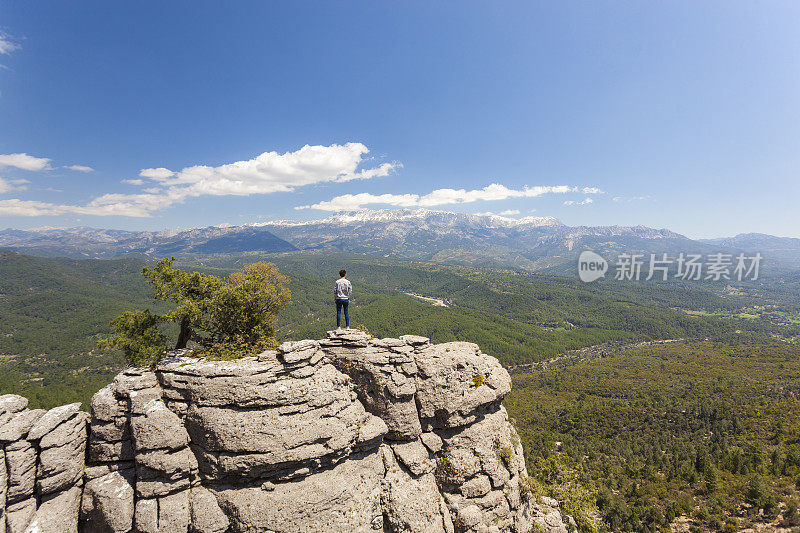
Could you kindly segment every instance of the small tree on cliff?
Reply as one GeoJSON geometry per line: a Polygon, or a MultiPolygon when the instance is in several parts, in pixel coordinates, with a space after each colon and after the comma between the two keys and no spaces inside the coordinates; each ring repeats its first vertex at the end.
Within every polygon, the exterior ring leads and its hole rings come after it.
{"type": "Polygon", "coordinates": [[[190,341],[196,343],[200,350],[211,356],[224,357],[251,355],[276,346],[274,322],[276,316],[290,301],[289,281],[274,264],[261,262],[247,265],[243,271],[231,274],[227,280],[211,275],[198,272],[187,272],[173,267],[174,258],[161,260],[152,268],[145,267],[141,273],[153,287],[155,300],[170,302],[176,306],[164,315],[153,314],[149,310],[124,313],[110,323],[116,335],[99,343],[101,348],[120,348],[131,363],[138,366],[153,365],[169,347],[169,337],[163,331],[170,322],[177,324],[177,338],[172,346],[184,349],[190,341]]]}

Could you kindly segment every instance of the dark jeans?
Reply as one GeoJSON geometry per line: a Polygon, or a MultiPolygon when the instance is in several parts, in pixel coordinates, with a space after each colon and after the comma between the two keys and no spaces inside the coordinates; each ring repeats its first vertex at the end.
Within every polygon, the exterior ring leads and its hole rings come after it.
{"type": "Polygon", "coordinates": [[[349,304],[349,299],[336,299],[337,317],[337,328],[339,328],[341,323],[341,318],[342,310],[344,310],[345,320],[347,329],[349,326],[349,314],[348,310],[349,304]]]}

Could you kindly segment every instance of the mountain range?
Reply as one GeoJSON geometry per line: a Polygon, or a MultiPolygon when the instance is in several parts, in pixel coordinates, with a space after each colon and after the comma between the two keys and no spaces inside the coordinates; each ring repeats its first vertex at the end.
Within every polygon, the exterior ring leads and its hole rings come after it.
{"type": "Polygon", "coordinates": [[[272,221],[239,226],[223,225],[184,230],[128,231],[84,227],[25,230],[9,229],[0,231],[0,248],[39,256],[64,256],[76,258],[104,258],[135,254],[153,257],[253,252],[274,253],[308,251],[324,251],[399,257],[421,260],[462,263],[478,266],[503,266],[534,270],[560,271],[573,263],[580,251],[591,249],[610,259],[621,253],[668,253],[757,252],[787,268],[800,268],[800,240],[760,234],[745,234],[727,238],[694,240],[666,229],[655,229],[643,226],[568,226],[553,217],[528,217],[518,218],[425,210],[400,210],[386,209],[338,213],[324,219],[309,221],[272,221]]]}

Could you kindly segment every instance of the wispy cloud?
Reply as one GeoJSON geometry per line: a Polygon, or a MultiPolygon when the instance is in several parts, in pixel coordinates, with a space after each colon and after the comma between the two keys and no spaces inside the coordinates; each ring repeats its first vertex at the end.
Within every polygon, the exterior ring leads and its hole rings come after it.
{"type": "Polygon", "coordinates": [[[63,167],[70,170],[87,173],[89,172],[93,172],[95,170],[92,167],[83,165],[71,165],[63,167]]]}
{"type": "Polygon", "coordinates": [[[24,170],[33,171],[40,171],[50,168],[49,163],[51,160],[48,158],[42,158],[31,156],[25,153],[15,153],[11,154],[0,154],[0,167],[13,167],[24,170]]]}
{"type": "Polygon", "coordinates": [[[19,217],[52,216],[69,214],[82,215],[111,216],[148,217],[151,209],[157,209],[170,205],[171,200],[167,198],[160,201],[150,195],[133,195],[109,194],[93,200],[85,205],[58,204],[31,200],[14,199],[0,200],[0,216],[19,217]]]}
{"type": "Polygon", "coordinates": [[[132,179],[125,179],[121,180],[121,183],[137,186],[141,186],[146,182],[142,179],[134,178],[132,179]]]}
{"type": "Polygon", "coordinates": [[[24,179],[4,178],[0,177],[0,193],[4,193],[19,190],[23,190],[27,188],[26,185],[30,182],[24,179]]]}
{"type": "Polygon", "coordinates": [[[2,32],[0,32],[0,54],[8,55],[12,52],[21,48],[21,46],[15,43],[9,35],[2,32]]]}
{"type": "Polygon", "coordinates": [[[646,200],[650,198],[649,196],[641,196],[625,197],[621,197],[617,196],[612,198],[612,201],[619,203],[622,202],[632,202],[637,201],[646,200]]]}
{"type": "Polygon", "coordinates": [[[400,207],[432,207],[436,206],[508,199],[509,198],[536,197],[546,194],[576,192],[577,188],[564,185],[554,186],[536,186],[519,189],[511,189],[501,184],[493,183],[481,189],[470,190],[460,189],[437,189],[425,195],[411,194],[386,194],[374,195],[370,193],[347,194],[335,197],[328,201],[321,202],[311,205],[298,206],[294,209],[314,209],[328,211],[342,211],[363,209],[366,205],[382,204],[400,207]]]}
{"type": "Polygon", "coordinates": [[[592,204],[594,201],[592,198],[588,197],[581,201],[568,200],[563,202],[564,205],[571,206],[579,206],[592,204]]]}
{"type": "Polygon", "coordinates": [[[63,205],[31,200],[10,199],[0,200],[0,216],[12,216],[25,217],[34,216],[61,215],[71,213],[77,213],[78,208],[75,206],[63,205]]]}

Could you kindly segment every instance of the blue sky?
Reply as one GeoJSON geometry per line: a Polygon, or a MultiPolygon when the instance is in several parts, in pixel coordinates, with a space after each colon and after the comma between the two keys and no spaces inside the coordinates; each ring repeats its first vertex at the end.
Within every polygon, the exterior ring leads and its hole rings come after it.
{"type": "Polygon", "coordinates": [[[800,4],[793,2],[225,2],[0,2],[0,228],[85,225],[126,229],[154,229],[325,217],[335,209],[403,207],[557,217],[569,225],[641,224],[705,238],[753,231],[800,237],[800,31],[800,4]]]}

